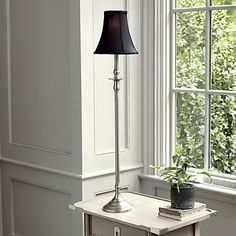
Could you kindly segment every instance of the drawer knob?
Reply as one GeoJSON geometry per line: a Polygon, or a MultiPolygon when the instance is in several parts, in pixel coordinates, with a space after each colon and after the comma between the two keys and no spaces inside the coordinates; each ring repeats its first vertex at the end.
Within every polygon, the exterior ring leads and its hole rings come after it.
{"type": "Polygon", "coordinates": [[[114,236],[121,236],[120,232],[120,228],[118,227],[114,227],[114,236]]]}

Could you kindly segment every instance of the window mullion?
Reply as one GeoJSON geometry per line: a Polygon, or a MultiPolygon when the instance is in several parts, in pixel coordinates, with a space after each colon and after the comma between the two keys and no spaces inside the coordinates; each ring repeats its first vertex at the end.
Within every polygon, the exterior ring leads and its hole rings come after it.
{"type": "MultiPolygon", "coordinates": [[[[210,165],[210,140],[211,120],[211,98],[209,92],[211,88],[211,10],[207,10],[206,13],[206,57],[205,72],[206,76],[205,93],[205,127],[204,156],[204,167],[205,169],[209,169],[210,165]]],[[[211,4],[211,0],[206,0],[206,5],[208,8],[211,4]]]]}

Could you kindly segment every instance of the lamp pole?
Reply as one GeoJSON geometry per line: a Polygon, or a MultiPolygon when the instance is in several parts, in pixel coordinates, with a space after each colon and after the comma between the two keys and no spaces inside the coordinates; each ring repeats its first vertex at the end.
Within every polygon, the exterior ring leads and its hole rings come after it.
{"type": "Polygon", "coordinates": [[[115,54],[114,57],[114,72],[113,70],[114,77],[113,82],[114,82],[113,86],[114,92],[114,99],[115,119],[115,197],[118,198],[120,190],[120,168],[119,161],[120,163],[119,154],[119,100],[120,80],[122,80],[118,78],[119,74],[120,74],[119,69],[119,58],[117,54],[115,54]]]}
{"type": "Polygon", "coordinates": [[[118,213],[130,211],[132,209],[131,205],[124,200],[123,199],[120,194],[120,166],[119,161],[120,163],[119,148],[119,100],[120,82],[122,79],[118,77],[120,72],[119,71],[119,59],[118,54],[114,54],[114,68],[113,72],[114,76],[113,81],[114,99],[115,119],[115,195],[113,199],[107,204],[103,207],[103,210],[109,212],[114,213],[118,213]]]}

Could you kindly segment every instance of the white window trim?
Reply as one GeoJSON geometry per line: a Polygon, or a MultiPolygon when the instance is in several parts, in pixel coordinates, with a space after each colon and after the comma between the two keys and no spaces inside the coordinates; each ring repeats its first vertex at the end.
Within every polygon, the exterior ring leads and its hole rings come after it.
{"type": "Polygon", "coordinates": [[[168,0],[166,1],[157,1],[156,7],[155,7],[157,19],[155,44],[157,59],[155,62],[157,68],[156,75],[156,80],[157,82],[155,88],[156,89],[155,94],[156,94],[155,101],[155,113],[156,149],[155,157],[158,160],[156,164],[160,166],[164,165],[167,166],[171,164],[170,156],[174,153],[174,148],[172,144],[174,143],[174,133],[171,134],[171,130],[175,130],[173,128],[174,122],[172,114],[174,114],[174,107],[171,105],[174,104],[174,97],[171,92],[173,88],[172,80],[171,79],[174,75],[175,70],[172,66],[174,65],[173,61],[174,57],[172,48],[174,47],[175,35],[171,30],[171,26],[173,23],[173,18],[171,14],[171,5],[174,1],[168,0]]]}
{"type": "Polygon", "coordinates": [[[143,96],[143,151],[144,173],[147,174],[157,174],[153,169],[149,167],[150,165],[154,166],[169,165],[169,157],[172,152],[170,148],[171,139],[170,132],[170,126],[171,122],[170,115],[171,108],[170,106],[171,102],[170,91],[171,86],[170,83],[170,75],[171,71],[168,65],[170,65],[170,48],[166,46],[170,43],[170,29],[171,19],[168,19],[167,15],[170,14],[170,6],[171,0],[160,1],[151,0],[142,2],[142,17],[143,21],[142,30],[144,36],[143,39],[142,51],[143,57],[143,96]]]}
{"type": "MultiPolygon", "coordinates": [[[[143,23],[142,27],[144,36],[143,41],[143,78],[145,78],[143,86],[143,136],[144,146],[143,150],[144,174],[151,175],[158,173],[148,166],[152,165],[154,166],[171,165],[170,156],[175,152],[174,142],[175,138],[175,134],[171,133],[172,127],[176,125],[173,115],[175,112],[175,108],[170,105],[175,104],[173,92],[188,92],[192,91],[203,94],[236,95],[235,91],[228,92],[221,90],[214,90],[196,89],[196,91],[188,88],[175,88],[173,79],[175,76],[175,68],[173,68],[175,57],[174,53],[175,35],[172,27],[175,23],[172,13],[173,6],[171,5],[175,1],[169,0],[163,0],[159,1],[152,0],[148,1],[143,1],[142,12],[143,23]]],[[[212,173],[213,182],[220,185],[224,185],[236,189],[235,184],[236,176],[218,173],[212,173]]],[[[222,5],[223,6],[199,7],[193,8],[193,10],[213,10],[231,8],[236,8],[236,6],[232,6],[222,5]]],[[[206,70],[209,70],[210,57],[208,52],[206,52],[206,70]]],[[[190,11],[183,8],[173,10],[176,12],[190,11]]],[[[209,32],[207,32],[208,36],[208,43],[210,44],[209,32]]],[[[208,166],[208,160],[203,165],[208,166]]],[[[210,150],[206,147],[205,153],[210,150]]],[[[205,119],[209,123],[208,118],[205,119]]]]}
{"type": "Polygon", "coordinates": [[[149,174],[153,174],[149,166],[154,164],[156,159],[155,156],[154,144],[155,142],[155,132],[154,123],[155,119],[154,106],[154,102],[155,90],[154,86],[155,70],[155,51],[153,50],[154,46],[155,32],[155,17],[154,4],[155,0],[148,1],[141,1],[141,8],[142,10],[141,15],[142,21],[141,29],[143,37],[141,41],[142,43],[142,55],[141,63],[143,66],[142,75],[143,79],[142,90],[142,112],[143,116],[142,119],[143,123],[142,140],[143,145],[142,152],[144,168],[144,173],[149,174]]]}

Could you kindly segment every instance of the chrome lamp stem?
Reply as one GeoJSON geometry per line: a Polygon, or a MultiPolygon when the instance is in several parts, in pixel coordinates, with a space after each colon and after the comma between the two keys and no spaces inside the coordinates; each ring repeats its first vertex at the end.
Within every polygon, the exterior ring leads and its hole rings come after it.
{"type": "Polygon", "coordinates": [[[118,77],[120,72],[119,71],[119,58],[117,54],[115,54],[114,57],[114,69],[113,73],[114,75],[113,82],[114,98],[115,118],[115,195],[112,200],[103,207],[103,210],[107,212],[116,213],[126,212],[131,210],[132,209],[131,205],[124,200],[123,199],[120,194],[120,167],[119,160],[120,162],[119,151],[119,97],[120,83],[121,79],[119,78],[118,77]]]}

